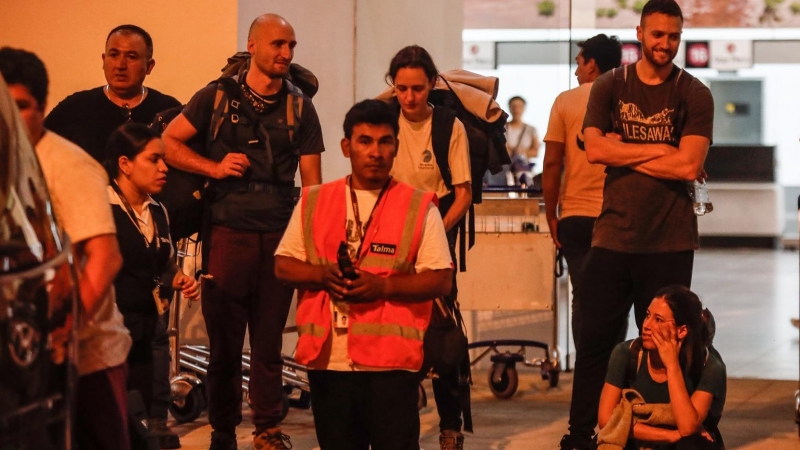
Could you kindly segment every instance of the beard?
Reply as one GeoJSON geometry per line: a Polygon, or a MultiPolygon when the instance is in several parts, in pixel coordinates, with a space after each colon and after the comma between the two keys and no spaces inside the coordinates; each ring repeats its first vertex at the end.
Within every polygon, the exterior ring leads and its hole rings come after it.
{"type": "MultiPolygon", "coordinates": [[[[673,61],[676,55],[676,52],[670,53],[665,61],[660,59],[656,59],[656,53],[652,50],[645,49],[643,45],[643,55],[648,62],[655,67],[665,67],[670,65],[673,61]]],[[[659,54],[663,54],[660,51],[659,54]]]]}
{"type": "Polygon", "coordinates": [[[273,80],[285,78],[289,74],[289,70],[288,63],[284,70],[278,68],[273,64],[265,65],[267,64],[262,64],[255,60],[255,64],[259,72],[260,72],[265,76],[273,80]]]}

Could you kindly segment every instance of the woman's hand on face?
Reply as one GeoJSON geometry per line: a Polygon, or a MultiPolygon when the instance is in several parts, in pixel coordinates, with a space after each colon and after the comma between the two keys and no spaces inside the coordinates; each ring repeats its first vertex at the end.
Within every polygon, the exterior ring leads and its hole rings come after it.
{"type": "Polygon", "coordinates": [[[200,294],[199,285],[195,279],[179,272],[176,276],[173,283],[173,288],[181,290],[183,297],[192,300],[197,300],[200,294]]]}
{"type": "Polygon", "coordinates": [[[652,328],[652,338],[661,359],[667,369],[673,366],[679,366],[679,354],[681,343],[678,339],[677,334],[677,329],[674,322],[661,322],[652,328]]]}

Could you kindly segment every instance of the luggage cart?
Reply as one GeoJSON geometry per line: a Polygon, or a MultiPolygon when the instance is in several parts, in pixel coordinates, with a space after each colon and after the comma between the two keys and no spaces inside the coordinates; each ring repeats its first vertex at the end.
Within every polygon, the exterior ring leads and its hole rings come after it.
{"type": "MultiPolygon", "coordinates": [[[[169,331],[172,357],[171,376],[171,396],[169,410],[178,423],[192,422],[200,416],[207,406],[207,396],[205,390],[205,378],[207,374],[210,357],[210,352],[207,345],[190,344],[186,345],[181,343],[181,333],[180,326],[181,320],[182,298],[180,292],[176,292],[172,307],[170,309],[170,327],[169,331]]],[[[281,419],[288,415],[289,406],[304,409],[310,408],[310,398],[306,367],[297,363],[292,356],[282,355],[283,361],[282,377],[283,383],[284,402],[281,419]],[[298,398],[289,397],[296,390],[301,391],[298,398]]],[[[186,238],[178,243],[178,264],[182,267],[185,260],[199,254],[199,242],[186,238]]],[[[249,404],[249,383],[250,355],[248,351],[244,351],[242,357],[242,388],[249,404]]],[[[295,327],[287,327],[283,333],[297,332],[295,327]]]]}
{"type": "MultiPolygon", "coordinates": [[[[506,399],[513,397],[518,387],[517,363],[540,368],[543,380],[548,380],[551,387],[558,386],[562,358],[558,346],[558,325],[556,280],[554,272],[555,250],[540,208],[540,190],[509,188],[502,191],[500,197],[484,196],[483,203],[475,205],[475,219],[476,245],[467,256],[468,271],[458,275],[459,301],[462,310],[483,311],[553,311],[553,330],[551,342],[522,339],[504,339],[476,340],[467,346],[472,350],[486,348],[470,361],[473,367],[490,354],[491,365],[488,375],[490,389],[497,398],[506,399]],[[528,358],[530,348],[542,350],[542,357],[528,358]]],[[[473,320],[470,337],[474,338],[480,325],[477,320],[473,320]]]]}

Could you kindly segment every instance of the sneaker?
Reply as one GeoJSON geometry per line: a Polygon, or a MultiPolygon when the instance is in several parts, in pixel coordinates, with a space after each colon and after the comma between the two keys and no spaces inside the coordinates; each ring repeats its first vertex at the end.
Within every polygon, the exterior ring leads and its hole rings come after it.
{"type": "Polygon", "coordinates": [[[177,449],[181,448],[180,441],[178,435],[171,430],[167,425],[165,420],[159,419],[151,419],[149,422],[149,431],[157,437],[160,450],[161,449],[177,449]]]}
{"type": "Polygon", "coordinates": [[[452,430],[443,430],[440,434],[439,438],[440,450],[463,450],[464,440],[464,436],[461,432],[452,430]]]}
{"type": "Polygon", "coordinates": [[[253,446],[254,450],[287,450],[292,448],[292,444],[288,435],[283,434],[280,426],[269,428],[256,435],[253,441],[253,446]]]}
{"type": "Polygon", "coordinates": [[[588,438],[582,438],[578,436],[564,435],[561,440],[559,446],[560,450],[590,450],[597,447],[592,446],[592,440],[588,438]]]}
{"type": "Polygon", "coordinates": [[[237,450],[237,441],[234,433],[222,432],[216,431],[212,431],[211,438],[211,442],[209,450],[237,450]]]}

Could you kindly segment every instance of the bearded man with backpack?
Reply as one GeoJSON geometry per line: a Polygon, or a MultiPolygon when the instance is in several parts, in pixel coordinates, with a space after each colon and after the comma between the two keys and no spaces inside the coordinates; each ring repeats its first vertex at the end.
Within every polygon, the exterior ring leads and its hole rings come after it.
{"type": "Polygon", "coordinates": [[[294,187],[295,174],[299,166],[303,187],[321,183],[321,154],[324,150],[319,120],[310,98],[286,79],[297,43],[292,26],[283,18],[272,13],[256,17],[250,28],[247,45],[251,58],[233,78],[224,77],[195,94],[181,114],[169,123],[163,134],[169,165],[208,177],[213,188],[206,194],[210,217],[208,272],[203,284],[202,306],[208,333],[211,353],[207,381],[209,400],[209,421],[213,427],[211,449],[236,449],[235,427],[242,421],[241,406],[242,349],[247,325],[250,332],[251,360],[249,391],[255,428],[254,447],[261,450],[290,448],[289,440],[279,427],[283,405],[281,348],[283,331],[294,291],[274,277],[274,253],[291,216],[298,189],[294,187]],[[206,158],[191,150],[185,143],[198,134],[207,136],[206,158]]]}
{"type": "Polygon", "coordinates": [[[651,0],[644,7],[637,33],[644,57],[636,63],[607,72],[596,79],[592,87],[583,125],[586,154],[590,163],[601,163],[607,166],[602,208],[593,228],[592,247],[583,266],[581,285],[574,298],[582,320],[576,357],[569,430],[560,443],[562,449],[589,449],[597,420],[598,405],[609,359],[619,339],[618,335],[633,304],[638,328],[642,329],[647,306],[660,287],[676,284],[690,288],[694,253],[699,246],[697,223],[688,189],[696,178],[704,176],[703,165],[713,134],[714,101],[708,87],[672,63],[680,44],[683,22],[680,6],[673,0],[651,0]]]}

